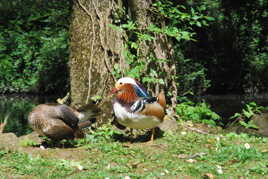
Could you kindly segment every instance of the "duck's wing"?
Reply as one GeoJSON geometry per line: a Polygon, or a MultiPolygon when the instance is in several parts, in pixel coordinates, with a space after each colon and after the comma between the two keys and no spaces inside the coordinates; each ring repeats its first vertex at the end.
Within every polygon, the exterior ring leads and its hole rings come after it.
{"type": "Polygon", "coordinates": [[[46,120],[51,122],[47,122],[45,126],[42,129],[42,134],[54,140],[68,139],[72,139],[74,138],[74,134],[75,130],[73,129],[64,122],[65,121],[60,120],[50,119],[52,120],[48,119],[46,120]]]}
{"type": "Polygon", "coordinates": [[[157,98],[155,97],[147,97],[145,98],[140,98],[133,103],[134,104],[130,106],[130,111],[134,113],[137,112],[141,112],[146,106],[146,104],[151,104],[157,102],[157,98]]]}
{"type": "Polygon", "coordinates": [[[149,102],[150,99],[146,98],[140,98],[134,102],[130,107],[130,111],[133,113],[136,113],[141,111],[145,108],[145,104],[149,102]]]}
{"type": "Polygon", "coordinates": [[[60,110],[62,114],[61,115],[60,119],[64,122],[69,126],[74,129],[78,127],[78,124],[79,120],[77,116],[76,116],[71,108],[66,105],[59,105],[60,110]]]}
{"type": "Polygon", "coordinates": [[[137,81],[137,85],[133,85],[134,88],[137,95],[137,96],[141,97],[145,97],[145,98],[149,97],[149,95],[146,89],[138,82],[137,81]]]}
{"type": "Polygon", "coordinates": [[[151,97],[149,98],[141,98],[133,103],[134,104],[130,107],[130,111],[134,113],[151,116],[154,116],[160,119],[162,119],[164,117],[165,113],[164,106],[161,106],[163,105],[159,103],[159,98],[157,97],[151,97]]]}
{"type": "Polygon", "coordinates": [[[165,115],[165,111],[163,107],[157,102],[152,102],[154,103],[146,103],[144,109],[138,113],[140,114],[148,116],[154,116],[161,120],[163,119],[165,115]]]}

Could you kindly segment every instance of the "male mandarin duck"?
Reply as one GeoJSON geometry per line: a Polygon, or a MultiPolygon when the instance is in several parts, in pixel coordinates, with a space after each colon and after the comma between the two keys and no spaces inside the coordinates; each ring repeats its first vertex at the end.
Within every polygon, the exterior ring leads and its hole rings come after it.
{"type": "Polygon", "coordinates": [[[29,115],[28,118],[29,123],[34,130],[41,136],[45,136],[53,140],[72,139],[76,137],[79,138],[83,137],[83,133],[81,129],[88,127],[92,124],[91,118],[95,117],[98,114],[99,110],[98,108],[90,104],[85,105],[78,111],[75,109],[64,104],[56,104],[50,103],[52,104],[41,104],[35,107],[29,115]],[[82,121],[79,119],[86,119],[82,121]]]}
{"type": "Polygon", "coordinates": [[[122,125],[128,127],[136,129],[152,129],[151,142],[154,138],[154,128],[158,126],[162,122],[165,115],[165,110],[166,102],[164,93],[162,92],[156,97],[150,97],[147,92],[142,86],[139,82],[132,78],[128,77],[123,77],[116,82],[115,87],[112,91],[115,95],[113,102],[113,109],[118,122],[122,125]]]}

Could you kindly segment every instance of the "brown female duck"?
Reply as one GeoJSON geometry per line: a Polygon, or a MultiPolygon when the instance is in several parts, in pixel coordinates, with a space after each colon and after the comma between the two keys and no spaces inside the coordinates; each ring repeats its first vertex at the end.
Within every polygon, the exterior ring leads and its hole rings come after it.
{"type": "Polygon", "coordinates": [[[54,140],[70,139],[83,137],[82,128],[89,127],[93,122],[89,119],[94,117],[100,111],[96,106],[92,105],[94,104],[85,106],[80,112],[77,110],[64,104],[41,104],[32,109],[28,117],[28,121],[31,126],[39,135],[48,137],[54,140]],[[82,121],[79,119],[86,119],[82,121]]]}

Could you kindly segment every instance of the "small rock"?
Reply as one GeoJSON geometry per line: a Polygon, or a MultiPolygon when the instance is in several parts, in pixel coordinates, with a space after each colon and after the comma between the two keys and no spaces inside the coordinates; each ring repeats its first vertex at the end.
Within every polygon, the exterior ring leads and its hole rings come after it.
{"type": "Polygon", "coordinates": [[[45,147],[42,145],[40,145],[40,149],[45,150],[45,147]]]}
{"type": "Polygon", "coordinates": [[[19,141],[17,136],[13,133],[1,133],[0,136],[0,149],[12,150],[16,150],[19,146],[18,143],[19,145],[19,141]]]}

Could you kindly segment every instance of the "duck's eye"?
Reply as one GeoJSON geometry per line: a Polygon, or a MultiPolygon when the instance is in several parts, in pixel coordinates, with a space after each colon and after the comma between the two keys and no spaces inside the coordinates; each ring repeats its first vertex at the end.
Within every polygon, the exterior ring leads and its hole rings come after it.
{"type": "Polygon", "coordinates": [[[121,82],[118,84],[122,85],[124,83],[121,82]]]}

